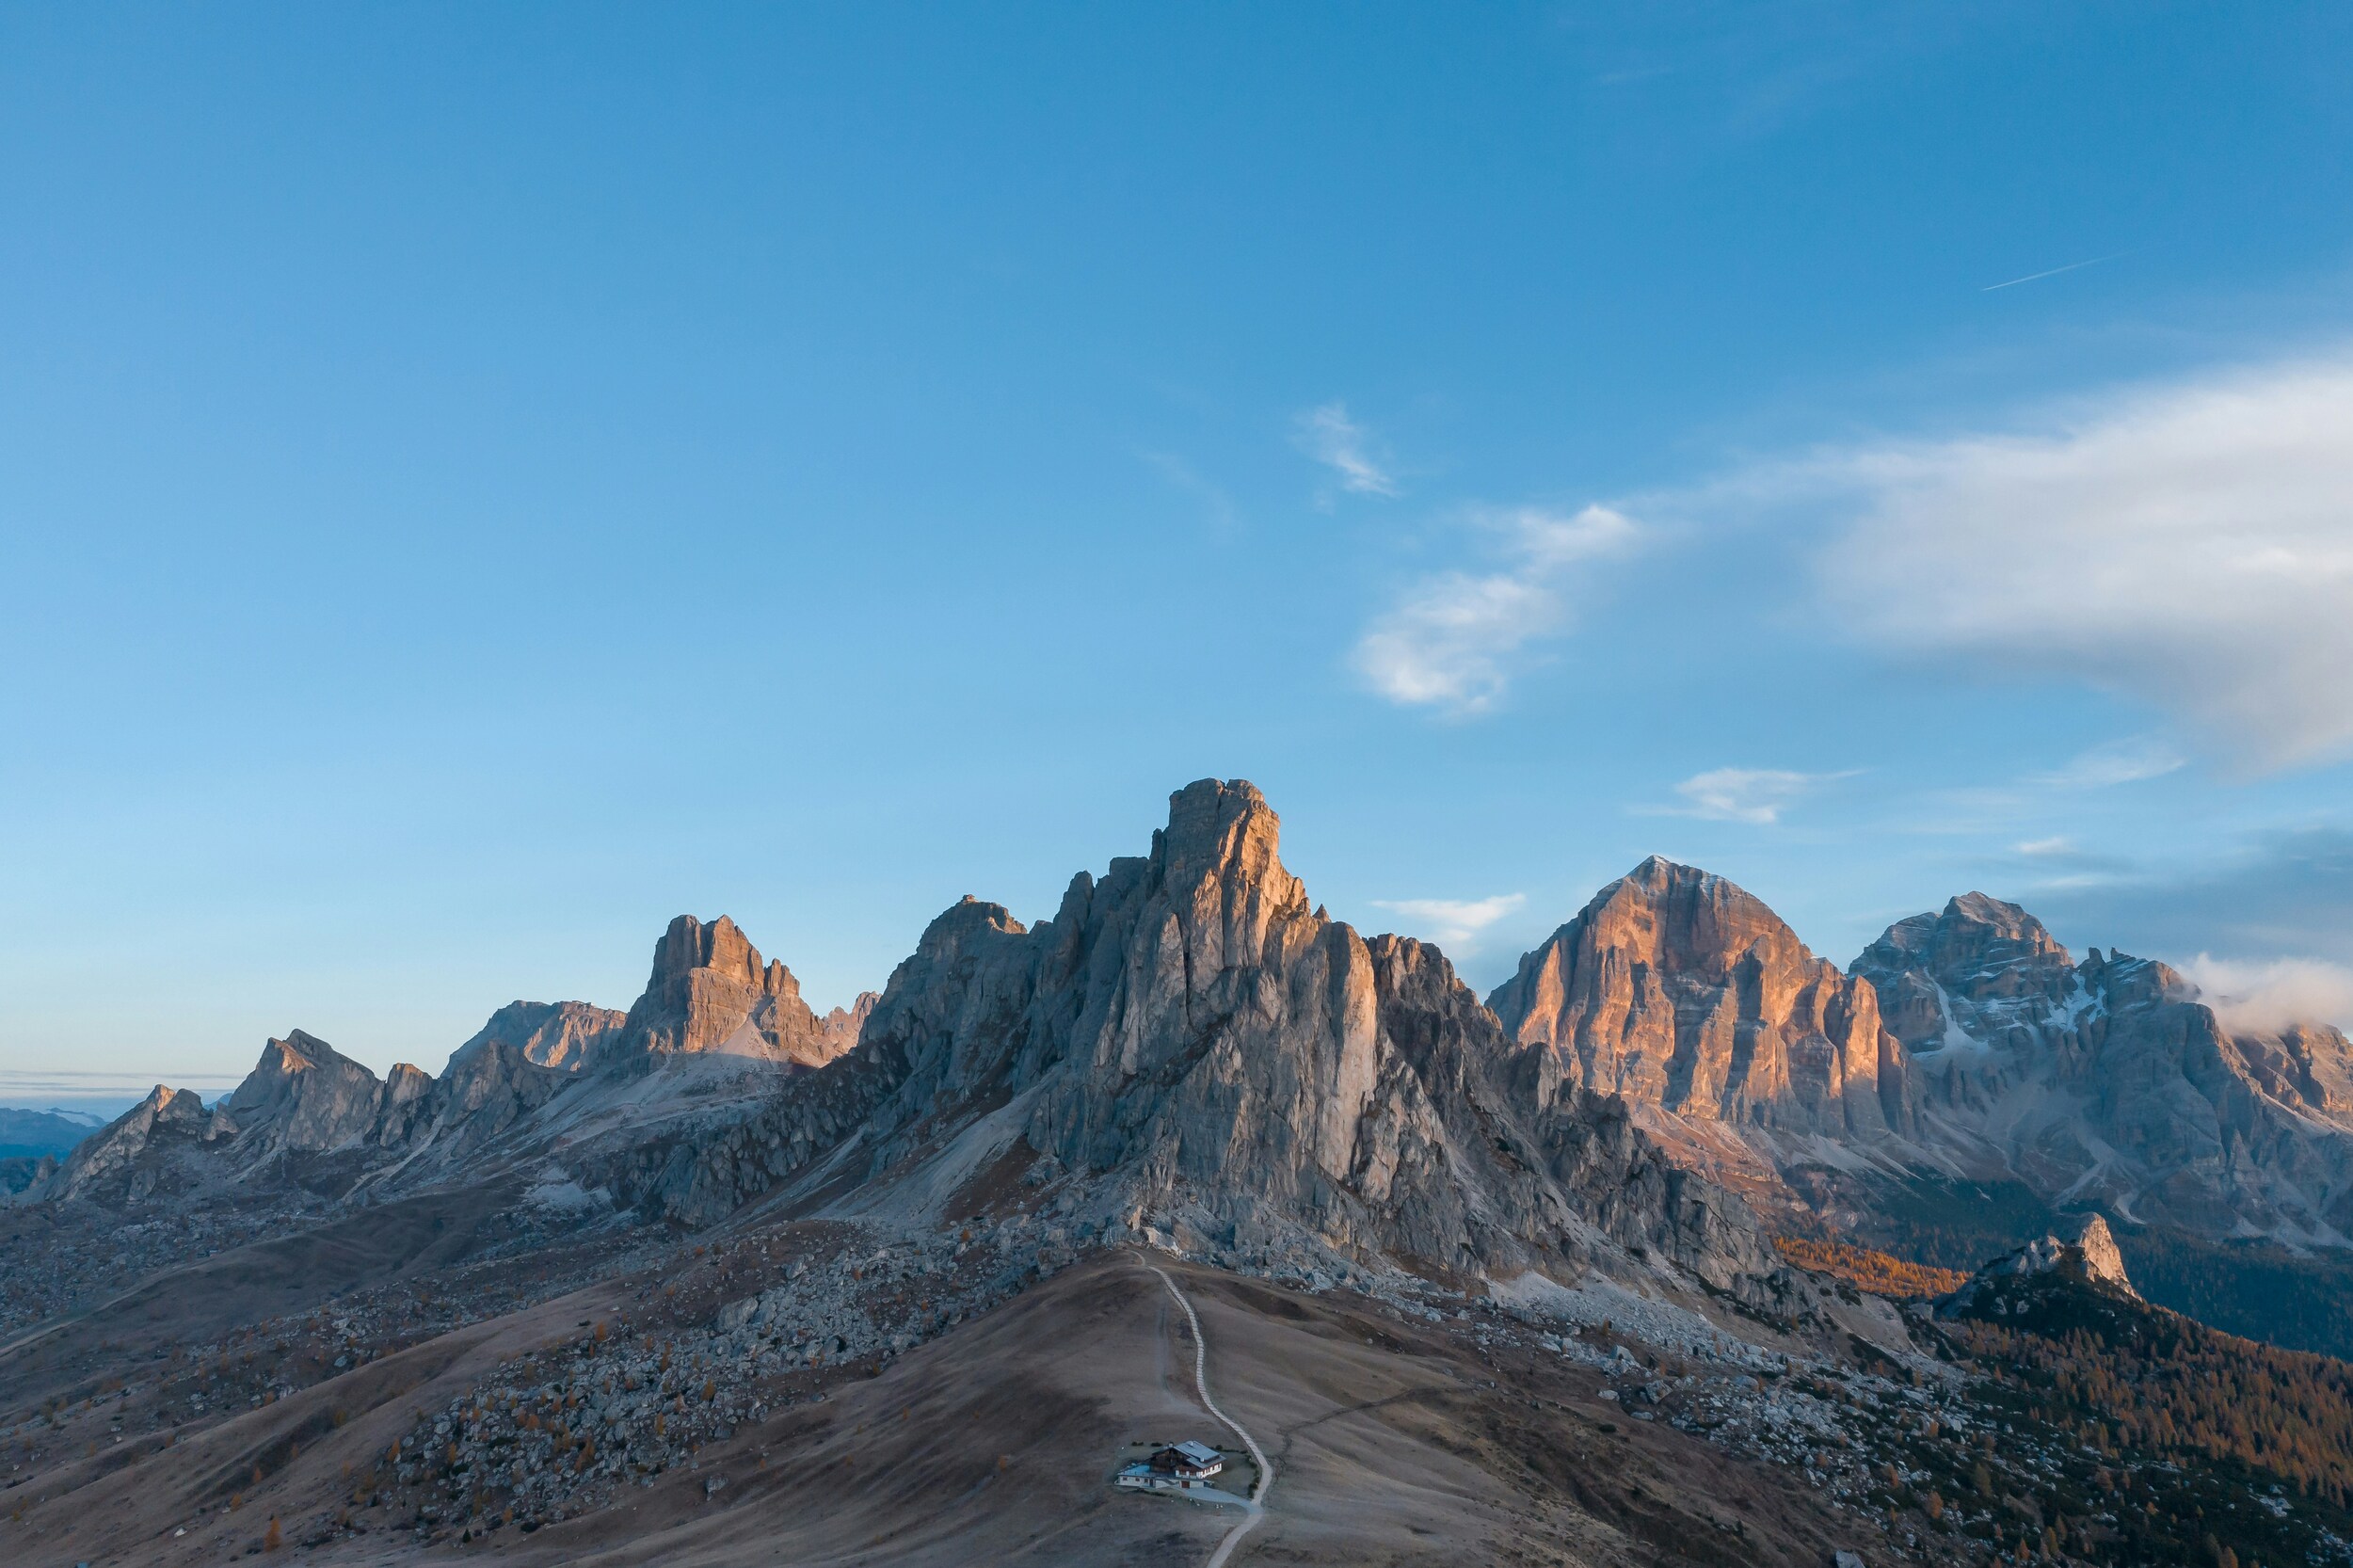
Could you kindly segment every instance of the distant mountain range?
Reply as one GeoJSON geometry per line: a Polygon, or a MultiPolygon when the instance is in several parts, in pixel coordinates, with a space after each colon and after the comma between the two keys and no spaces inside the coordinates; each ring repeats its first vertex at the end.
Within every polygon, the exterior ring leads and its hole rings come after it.
{"type": "Polygon", "coordinates": [[[0,1159],[63,1155],[103,1125],[99,1117],[81,1112],[55,1110],[32,1110],[0,1107],[0,1159]]]}
{"type": "Polygon", "coordinates": [[[818,1018],[783,964],[765,962],[729,920],[677,920],[658,943],[647,990],[623,1016],[572,1003],[510,1005],[458,1050],[439,1079],[403,1064],[383,1080],[301,1030],[271,1042],[247,1081],[209,1111],[164,1086],[34,1184],[26,1198],[137,1205],[270,1180],[330,1198],[372,1200],[496,1168],[529,1166],[685,1224],[708,1224],[777,1190],[856,1185],[858,1205],[914,1207],[1019,1141],[1089,1179],[1089,1224],[1156,1224],[1229,1255],[1272,1249],[1324,1257],[1359,1244],[1408,1252],[1452,1270],[1563,1256],[1659,1256],[1727,1290],[1769,1295],[1779,1262],[1747,1208],[1666,1159],[1616,1102],[1560,1089],[1543,1050],[1513,1045],[1433,947],[1402,937],[1366,938],[1315,908],[1277,858],[1275,816],[1252,786],[1205,781],[1179,792],[1149,855],[1075,878],[1055,919],[1027,930],[1000,906],[967,899],[936,920],[881,996],[818,1018]]]}
{"type": "Polygon", "coordinates": [[[1765,904],[1721,877],[1654,857],[1602,890],[1481,1003],[1432,945],[1333,922],[1279,863],[1276,817],[1251,785],[1203,781],[1177,793],[1148,854],[1074,879],[1055,918],[1027,930],[1000,906],[967,899],[936,919],[881,995],[818,1017],[784,964],[765,960],[729,920],[677,919],[657,943],[646,992],[623,1014],[576,1001],[507,1005],[435,1078],[404,1064],[383,1080],[299,1029],[270,1042],[248,1080],[211,1111],[163,1088],[38,1180],[26,1196],[144,1202],[222,1182],[275,1178],[331,1198],[410,1191],[491,1165],[539,1164],[645,1211],[703,1224],[776,1192],[853,1181],[869,1194],[932,1182],[1017,1140],[1088,1176],[1103,1218],[1150,1216],[1216,1248],[1382,1246],[1451,1268],[1595,1249],[1664,1257],[1726,1289],[1768,1290],[1768,1227],[1903,1243],[1960,1224],[1965,1253],[1981,1254],[2071,1210],[2214,1243],[2260,1237],[2297,1249],[2345,1249],[2353,1231],[2353,1046],[2326,1023],[2235,1033],[2169,968],[2096,948],[2078,963],[2025,910],[1975,892],[1893,925],[1845,970],[1817,957],[1765,904]],[[2007,1230],[1970,1193],[2011,1193],[2007,1230]]]}

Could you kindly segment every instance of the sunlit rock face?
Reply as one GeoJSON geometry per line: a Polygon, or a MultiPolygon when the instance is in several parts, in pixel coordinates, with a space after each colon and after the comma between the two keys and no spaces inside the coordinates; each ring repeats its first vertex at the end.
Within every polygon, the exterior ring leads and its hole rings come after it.
{"type": "Polygon", "coordinates": [[[1561,1080],[1683,1117],[1844,1138],[1908,1132],[1913,1122],[1910,1065],[1900,1043],[1882,1027],[1877,993],[1812,953],[1765,904],[1723,878],[1654,856],[1603,890],[1544,945],[1523,958],[1514,976],[1492,994],[1488,1004],[1515,1041],[1544,1048],[1561,1080]]]}
{"type": "Polygon", "coordinates": [[[2017,1304],[2005,1300],[2005,1290],[2015,1284],[2049,1282],[2086,1288],[2139,1301],[2111,1231],[2102,1215],[2094,1213],[2082,1216],[2067,1228],[2067,1233],[2044,1236],[1982,1266],[1961,1288],[1939,1306],[1940,1315],[1949,1318],[1984,1315],[2006,1316],[2004,1308],[2017,1304]]]}
{"type": "Polygon", "coordinates": [[[577,1001],[507,1003],[452,1054],[440,1078],[403,1063],[382,1077],[302,1029],[267,1042],[252,1073],[205,1118],[203,1137],[190,1137],[183,1127],[197,1100],[169,1094],[94,1141],[91,1160],[44,1175],[28,1197],[236,1190],[258,1198],[276,1191],[296,1201],[354,1197],[362,1190],[411,1189],[536,1164],[557,1144],[598,1133],[628,1140],[632,1116],[673,1117],[687,1133],[710,1133],[747,1112],[777,1080],[838,1058],[850,1048],[875,999],[869,995],[821,1018],[810,1013],[785,966],[764,961],[730,921],[678,920],[659,943],[649,989],[628,1015],[577,1001]],[[602,1113],[556,1126],[544,1115],[570,1089],[607,1096],[602,1113]],[[671,1075],[691,1080],[676,1094],[643,1093],[645,1075],[698,1063],[724,1064],[724,1073],[671,1075]],[[613,1111],[615,1094],[639,1111],[613,1111]]]}
{"type": "Polygon", "coordinates": [[[2325,1023],[2233,1034],[2179,975],[2161,964],[2095,950],[2079,963],[2025,909],[1974,891],[1890,926],[1843,974],[1812,954],[1763,903],[1718,876],[1655,858],[1609,887],[1522,963],[1488,1002],[1515,1041],[1543,1050],[1545,1072],[1560,1082],[1623,1098],[1634,1118],[1686,1162],[1774,1203],[1819,1186],[1805,1172],[1837,1171],[1840,1201],[1870,1201],[1850,1176],[1917,1172],[2024,1181],[2049,1203],[2225,1236],[2259,1233],[2339,1245],[2353,1235],[2353,1048],[2325,1023]]]}
{"type": "Polygon", "coordinates": [[[657,945],[647,988],[602,1047],[599,1063],[642,1067],[664,1056],[715,1052],[760,1057],[805,1067],[822,1066],[856,1044],[856,1016],[840,1010],[821,1020],[803,1000],[796,980],[781,962],[765,961],[731,920],[723,916],[709,924],[684,914],[674,920],[657,945]]]}
{"type": "Polygon", "coordinates": [[[1544,1071],[1541,1049],[1515,1045],[1434,948],[1395,936],[1368,939],[1318,908],[1279,859],[1279,820],[1257,789],[1241,781],[1202,780],[1176,792],[1147,853],[1073,878],[1053,918],[1027,927],[1001,906],[968,898],[939,916],[891,978],[850,1058],[792,1083],[767,1116],[724,1140],[640,1160],[648,1202],[698,1216],[725,1209],[826,1159],[854,1129],[858,1174],[871,1182],[1007,1116],[1026,1145],[1130,1219],[1168,1215],[1212,1249],[1279,1245],[1285,1236],[1418,1257],[1449,1270],[1577,1269],[1596,1258],[1642,1259],[1753,1296],[1779,1269],[1756,1222],[1740,1201],[1673,1163],[1618,1109],[1544,1071]]]}

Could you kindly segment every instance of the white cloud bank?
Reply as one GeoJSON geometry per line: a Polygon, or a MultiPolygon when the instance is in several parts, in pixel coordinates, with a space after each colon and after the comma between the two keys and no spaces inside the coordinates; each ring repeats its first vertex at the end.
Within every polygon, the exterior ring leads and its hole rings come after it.
{"type": "Polygon", "coordinates": [[[2282,959],[2258,963],[2216,959],[2203,952],[2178,967],[2228,1029],[2267,1032],[2296,1022],[2324,1021],[2353,1029],[2353,969],[2315,959],[2282,959]]]}
{"type": "Polygon", "coordinates": [[[1487,574],[1449,571],[1421,580],[1370,624],[1353,649],[1352,664],[1372,690],[1395,703],[1433,707],[1462,715],[1485,712],[1501,698],[1534,642],[1561,633],[1568,625],[1577,576],[1590,563],[1631,550],[1640,531],[1628,518],[1605,506],[1590,505],[1571,517],[1535,507],[1477,516],[1504,539],[1502,568],[1487,574]]]}
{"type": "Polygon", "coordinates": [[[1942,654],[2084,681],[2150,702],[2201,736],[2241,771],[2268,770],[2353,752],[2353,358],[2280,364],[2114,396],[2036,433],[1891,444],[1829,456],[1776,473],[1764,488],[1849,489],[1864,498],[1863,513],[1822,557],[1823,577],[1834,604],[1863,634],[1906,655],[1942,654]]]}
{"type": "Polygon", "coordinates": [[[1704,772],[1674,785],[1674,792],[1683,798],[1683,805],[1638,808],[1643,815],[1672,815],[1767,825],[1778,823],[1781,813],[1827,782],[1853,776],[1849,772],[1817,774],[1769,769],[1722,768],[1704,772]]]}
{"type": "Polygon", "coordinates": [[[1415,924],[1425,939],[1457,954],[1473,950],[1481,932],[1523,906],[1527,897],[1519,892],[1472,901],[1413,899],[1394,901],[1373,901],[1376,907],[1398,914],[1415,924]]]}
{"type": "Polygon", "coordinates": [[[1296,437],[1303,451],[1338,474],[1342,489],[1354,493],[1390,497],[1399,493],[1394,478],[1369,454],[1369,441],[1367,432],[1351,419],[1343,403],[1336,402],[1317,408],[1298,417],[1296,437]]]}

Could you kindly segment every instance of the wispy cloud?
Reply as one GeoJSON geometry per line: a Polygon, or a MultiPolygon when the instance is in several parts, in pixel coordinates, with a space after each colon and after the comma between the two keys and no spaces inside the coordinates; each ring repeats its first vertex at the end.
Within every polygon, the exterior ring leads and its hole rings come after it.
{"type": "Polygon", "coordinates": [[[2203,952],[2177,966],[2229,1029],[2270,1032],[2291,1024],[2319,1021],[2353,1027],[2353,969],[2319,960],[2289,958],[2249,962],[2217,959],[2203,952]]]}
{"type": "Polygon", "coordinates": [[[1374,906],[1402,916],[1426,939],[1459,954],[1474,950],[1481,933],[1526,904],[1525,894],[1512,893],[1470,901],[1436,899],[1374,900],[1374,906]]]}
{"type": "Polygon", "coordinates": [[[2098,789],[2144,780],[2175,772],[2185,764],[2185,759],[2169,744],[2158,738],[2139,737],[2089,747],[2055,772],[2035,776],[2030,782],[2064,789],[2098,789]]]}
{"type": "Polygon", "coordinates": [[[1683,804],[1636,808],[1640,814],[1687,816],[1705,820],[1739,822],[1761,825],[1776,824],[1782,813],[1829,782],[1854,776],[1852,771],[1818,774],[1769,769],[1721,768],[1699,774],[1673,786],[1683,804]]]}
{"type": "Polygon", "coordinates": [[[2076,892],[2127,882],[2139,872],[2140,868],[2132,860],[2107,853],[2088,849],[2064,834],[2016,841],[2009,850],[2022,863],[2013,869],[2036,893],[2076,892]]]}
{"type": "Polygon", "coordinates": [[[1194,499],[1202,507],[1205,520],[1218,533],[1229,533],[1238,525],[1239,516],[1230,496],[1220,487],[1203,475],[1188,462],[1174,454],[1146,451],[1138,454],[1173,487],[1194,499]]]}
{"type": "Polygon", "coordinates": [[[2230,767],[2259,772],[2353,752],[2353,354],[2337,359],[2276,364],[2096,399],[2025,433],[1890,444],[1832,454],[1752,479],[1751,491],[1848,492],[1861,514],[1823,552],[1821,577],[1844,622],[1903,656],[1961,657],[1989,669],[2066,677],[2149,702],[2181,722],[2230,767]]]}
{"type": "Polygon", "coordinates": [[[1302,449],[1315,460],[1329,467],[1338,475],[1341,488],[1353,493],[1388,497],[1398,494],[1398,486],[1388,470],[1372,456],[1369,434],[1351,418],[1344,404],[1337,401],[1309,410],[1297,418],[1296,438],[1302,449]]]}
{"type": "Polygon", "coordinates": [[[1367,628],[1353,650],[1352,663],[1372,689],[1391,701],[1470,715],[1489,710],[1501,698],[1532,644],[1566,630],[1578,574],[1589,563],[1631,550],[1640,533],[1633,521],[1608,507],[1590,505],[1570,517],[1537,507],[1472,514],[1489,536],[1499,541],[1500,569],[1485,573],[1448,571],[1416,583],[1367,628]]]}

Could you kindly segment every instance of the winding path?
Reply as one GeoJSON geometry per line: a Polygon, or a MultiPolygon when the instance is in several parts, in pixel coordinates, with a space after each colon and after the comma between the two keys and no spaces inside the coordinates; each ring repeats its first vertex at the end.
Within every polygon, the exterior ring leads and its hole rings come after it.
{"type": "Polygon", "coordinates": [[[1225,1413],[1210,1397],[1206,1381],[1206,1341],[1195,1309],[1170,1275],[1157,1265],[1144,1263],[1161,1281],[1187,1317],[1195,1348],[1195,1377],[1199,1399],[1207,1411],[1241,1439],[1257,1467],[1257,1480],[1245,1502],[1246,1514],[1223,1539],[1208,1563],[1206,1568],[1224,1568],[1241,1539],[1264,1518],[1263,1501],[1274,1480],[1274,1467],[1252,1435],[1238,1422],[1225,1413]]]}

